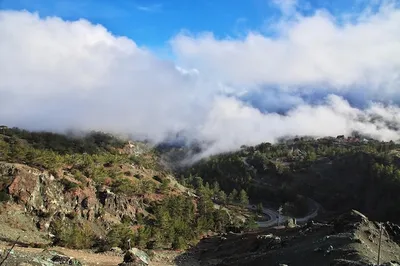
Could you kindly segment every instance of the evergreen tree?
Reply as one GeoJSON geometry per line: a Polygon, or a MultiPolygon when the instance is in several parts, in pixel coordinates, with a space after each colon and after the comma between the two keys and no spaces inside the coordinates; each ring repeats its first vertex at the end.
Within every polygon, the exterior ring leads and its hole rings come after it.
{"type": "Polygon", "coordinates": [[[194,183],[196,191],[199,194],[204,193],[204,189],[203,180],[201,177],[195,177],[194,179],[194,183]]]}
{"type": "Polygon", "coordinates": [[[250,229],[256,229],[258,226],[256,222],[255,221],[254,216],[251,216],[247,219],[246,220],[244,226],[245,228],[250,229]]]}
{"type": "Polygon", "coordinates": [[[236,189],[233,189],[231,193],[229,194],[228,198],[228,202],[232,204],[233,203],[237,200],[238,193],[236,189]]]}
{"type": "Polygon", "coordinates": [[[220,191],[220,186],[218,182],[216,180],[213,184],[213,193],[214,195],[218,195],[218,194],[220,191]]]}
{"type": "Polygon", "coordinates": [[[245,206],[247,206],[249,203],[249,199],[247,194],[245,190],[242,189],[240,192],[239,197],[239,201],[240,205],[245,206]]]}
{"type": "Polygon", "coordinates": [[[258,214],[262,214],[263,212],[263,206],[261,202],[257,204],[256,210],[258,214]]]}
{"type": "Polygon", "coordinates": [[[218,200],[220,201],[222,205],[225,205],[227,202],[227,196],[225,192],[221,190],[220,190],[217,195],[218,200]]]}

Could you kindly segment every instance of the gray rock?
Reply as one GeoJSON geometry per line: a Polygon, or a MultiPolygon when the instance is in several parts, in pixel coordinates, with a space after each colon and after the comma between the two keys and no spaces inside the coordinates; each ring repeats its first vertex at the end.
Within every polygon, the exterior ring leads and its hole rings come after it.
{"type": "Polygon", "coordinates": [[[52,261],[56,264],[72,264],[72,259],[70,257],[62,255],[55,255],[51,258],[51,262],[52,261]]]}
{"type": "Polygon", "coordinates": [[[143,251],[136,248],[132,248],[125,253],[123,263],[119,264],[119,266],[128,266],[132,265],[137,266],[145,266],[149,265],[150,261],[150,259],[148,255],[143,251]]]}
{"type": "Polygon", "coordinates": [[[121,248],[117,247],[113,247],[109,250],[111,251],[119,254],[123,254],[123,252],[121,248]]]}
{"type": "Polygon", "coordinates": [[[285,226],[288,228],[293,228],[297,226],[296,221],[296,219],[294,218],[290,218],[285,222],[285,226]]]}
{"type": "Polygon", "coordinates": [[[380,265],[383,266],[400,266],[400,264],[397,262],[387,262],[383,264],[380,265]]]}

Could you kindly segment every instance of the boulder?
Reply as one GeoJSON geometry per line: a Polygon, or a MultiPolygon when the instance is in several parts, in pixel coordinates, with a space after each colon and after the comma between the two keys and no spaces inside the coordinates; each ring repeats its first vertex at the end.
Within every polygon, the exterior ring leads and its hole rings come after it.
{"type": "Polygon", "coordinates": [[[383,226],[386,231],[390,237],[393,241],[400,245],[400,226],[396,224],[394,224],[390,222],[387,222],[383,224],[383,226]]]}
{"type": "Polygon", "coordinates": [[[366,224],[368,223],[368,219],[366,216],[359,212],[355,210],[352,210],[348,212],[341,215],[337,218],[334,221],[334,230],[336,233],[347,232],[353,229],[355,229],[362,224],[366,224]]]}
{"type": "Polygon", "coordinates": [[[72,259],[70,257],[62,255],[57,255],[59,254],[55,255],[51,258],[51,261],[55,263],[56,264],[72,264],[72,259]]]}
{"type": "Polygon", "coordinates": [[[136,248],[132,248],[126,252],[124,256],[123,263],[119,264],[119,266],[145,266],[149,265],[150,259],[148,255],[143,251],[136,248]]]}
{"type": "Polygon", "coordinates": [[[268,249],[272,249],[281,245],[282,242],[280,237],[276,236],[272,235],[274,234],[269,234],[267,235],[258,235],[257,238],[258,243],[260,248],[268,249]]]}
{"type": "Polygon", "coordinates": [[[294,218],[290,218],[285,222],[285,226],[288,228],[293,228],[297,226],[296,221],[296,219],[294,218]]]}
{"type": "Polygon", "coordinates": [[[53,251],[48,252],[51,254],[53,254],[50,260],[55,265],[69,265],[82,266],[82,263],[79,261],[73,258],[60,253],[53,251]]]}

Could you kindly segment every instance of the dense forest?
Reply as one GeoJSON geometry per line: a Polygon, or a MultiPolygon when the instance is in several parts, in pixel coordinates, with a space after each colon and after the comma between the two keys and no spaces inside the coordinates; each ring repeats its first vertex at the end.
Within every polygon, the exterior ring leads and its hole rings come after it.
{"type": "Polygon", "coordinates": [[[303,204],[300,199],[307,197],[314,199],[330,211],[342,211],[347,208],[356,208],[377,220],[391,220],[400,223],[400,200],[397,196],[400,192],[400,161],[399,157],[400,145],[393,142],[382,142],[359,136],[347,137],[340,136],[327,138],[315,139],[308,137],[283,140],[276,144],[264,143],[251,147],[244,146],[238,151],[216,155],[202,160],[187,168],[180,169],[181,182],[192,182],[193,178],[199,176],[209,183],[218,182],[222,189],[228,194],[243,190],[247,192],[253,204],[264,201],[276,206],[289,206],[303,204]]]}

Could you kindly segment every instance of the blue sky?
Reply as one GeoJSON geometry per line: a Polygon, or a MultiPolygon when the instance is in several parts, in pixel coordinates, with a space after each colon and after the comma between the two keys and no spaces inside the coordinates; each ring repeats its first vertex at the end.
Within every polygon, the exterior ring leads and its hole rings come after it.
{"type": "MultiPolygon", "coordinates": [[[[234,38],[244,36],[249,30],[262,32],[267,22],[279,18],[281,14],[279,10],[272,0],[171,0],[167,1],[157,0],[0,0],[0,9],[21,10],[25,9],[32,12],[38,12],[40,16],[57,16],[67,20],[75,20],[84,18],[96,24],[101,24],[114,34],[130,37],[139,45],[157,49],[165,46],[166,42],[181,31],[187,31],[191,33],[197,33],[206,31],[213,32],[216,37],[221,38],[230,37],[234,38]]],[[[310,15],[314,10],[323,8],[329,10],[333,14],[341,14],[360,10],[371,1],[355,0],[316,0],[306,1],[300,0],[298,4],[298,11],[310,15]]]]}

